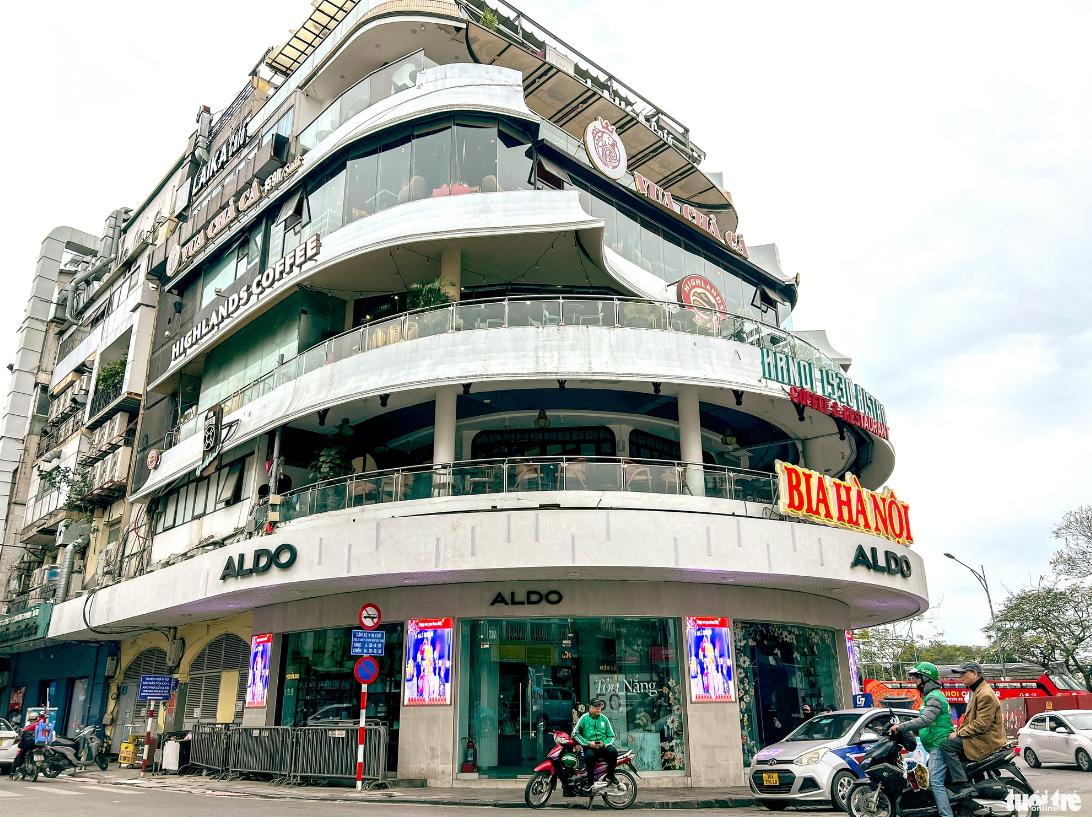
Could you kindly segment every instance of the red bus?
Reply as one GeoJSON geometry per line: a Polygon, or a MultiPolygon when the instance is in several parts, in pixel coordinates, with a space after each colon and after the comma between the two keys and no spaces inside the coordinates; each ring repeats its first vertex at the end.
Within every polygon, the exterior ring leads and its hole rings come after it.
{"type": "MultiPolygon", "coordinates": [[[[1001,700],[1016,698],[1043,698],[1087,692],[1083,685],[1063,670],[1055,669],[1047,670],[1038,665],[1026,663],[1006,664],[1007,678],[1002,681],[1000,664],[982,664],[985,678],[1001,700]]],[[[912,681],[882,681],[874,679],[864,679],[862,691],[871,694],[875,706],[899,706],[917,709],[920,705],[920,694],[912,681]]],[[[943,691],[957,717],[961,717],[964,711],[968,690],[957,681],[951,671],[955,665],[942,665],[938,667],[943,691]]]]}

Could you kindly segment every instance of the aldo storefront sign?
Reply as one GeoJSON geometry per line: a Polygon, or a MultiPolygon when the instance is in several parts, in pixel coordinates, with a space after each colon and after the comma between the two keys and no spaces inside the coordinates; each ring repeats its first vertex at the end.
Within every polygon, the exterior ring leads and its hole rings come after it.
{"type": "Polygon", "coordinates": [[[551,605],[559,605],[563,599],[562,592],[555,590],[549,590],[545,592],[529,590],[521,594],[511,590],[507,596],[502,592],[497,592],[489,606],[501,605],[506,606],[532,606],[544,603],[551,605]]]}
{"type": "Polygon", "coordinates": [[[262,574],[274,567],[282,570],[287,569],[293,565],[297,556],[296,548],[292,545],[285,543],[271,551],[264,548],[255,549],[252,554],[250,566],[246,567],[246,554],[241,553],[236,557],[229,556],[220,576],[221,581],[230,578],[239,578],[255,574],[262,574]]]}
{"type": "Polygon", "coordinates": [[[901,575],[905,578],[910,578],[912,574],[912,566],[907,556],[888,550],[884,554],[884,561],[880,563],[878,548],[872,547],[869,553],[862,544],[858,546],[851,568],[862,567],[878,572],[893,575],[901,575]]]}

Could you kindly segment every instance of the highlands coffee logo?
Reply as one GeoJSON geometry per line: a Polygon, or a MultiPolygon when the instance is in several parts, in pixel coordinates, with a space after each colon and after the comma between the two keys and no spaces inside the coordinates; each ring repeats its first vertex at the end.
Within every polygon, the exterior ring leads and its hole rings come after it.
{"type": "Polygon", "coordinates": [[[625,147],[615,128],[605,120],[598,118],[589,123],[584,133],[584,143],[587,154],[593,165],[602,173],[610,178],[617,180],[625,174],[627,165],[627,156],[625,147]]]}

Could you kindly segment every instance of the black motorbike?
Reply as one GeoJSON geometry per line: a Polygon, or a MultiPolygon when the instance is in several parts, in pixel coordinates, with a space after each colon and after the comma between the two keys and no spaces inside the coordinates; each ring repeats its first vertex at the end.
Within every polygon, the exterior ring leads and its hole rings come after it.
{"type": "Polygon", "coordinates": [[[35,765],[40,772],[49,778],[53,778],[70,769],[83,770],[93,761],[104,772],[108,767],[108,757],[104,752],[104,742],[98,737],[96,725],[90,725],[77,732],[74,738],[55,736],[53,741],[37,748],[35,752],[35,765]]]}
{"type": "MultiPolygon", "coordinates": [[[[896,738],[884,737],[858,761],[867,778],[854,783],[846,797],[847,809],[850,817],[934,817],[938,812],[934,797],[927,785],[927,774],[924,767],[918,766],[908,771],[903,752],[913,752],[917,743],[912,735],[899,733],[896,738]]],[[[975,790],[972,794],[952,801],[953,812],[957,815],[1014,815],[1018,814],[1013,795],[1031,795],[1035,792],[1012,762],[1016,754],[1012,743],[981,761],[965,763],[969,784],[975,790]]],[[[1032,800],[1029,817],[1037,817],[1039,810],[1032,800]]]]}

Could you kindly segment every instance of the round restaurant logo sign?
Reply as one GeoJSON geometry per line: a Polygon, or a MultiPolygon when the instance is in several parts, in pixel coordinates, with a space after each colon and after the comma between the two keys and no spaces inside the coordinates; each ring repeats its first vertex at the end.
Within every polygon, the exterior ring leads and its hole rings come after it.
{"type": "Polygon", "coordinates": [[[161,454],[158,449],[151,449],[147,455],[146,463],[149,470],[153,470],[157,468],[160,462],[161,454]]]}
{"type": "Polygon", "coordinates": [[[677,285],[677,297],[680,302],[694,310],[698,323],[707,323],[717,319],[717,312],[722,313],[726,311],[726,305],[722,295],[714,284],[706,278],[696,275],[689,275],[680,280],[677,285]]]}
{"type": "Polygon", "coordinates": [[[613,179],[620,179],[626,171],[627,159],[625,147],[615,128],[605,120],[599,118],[589,123],[585,131],[584,138],[585,149],[593,165],[605,175],[613,179]]]}
{"type": "Polygon", "coordinates": [[[166,260],[166,274],[169,276],[173,276],[179,266],[181,258],[181,252],[179,244],[175,244],[172,248],[166,260]]]}

